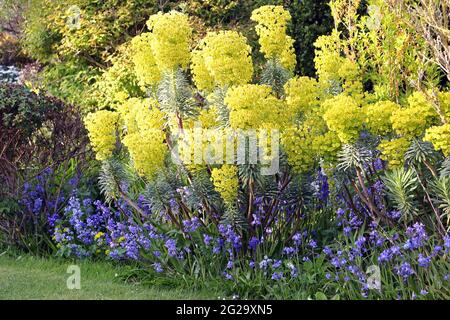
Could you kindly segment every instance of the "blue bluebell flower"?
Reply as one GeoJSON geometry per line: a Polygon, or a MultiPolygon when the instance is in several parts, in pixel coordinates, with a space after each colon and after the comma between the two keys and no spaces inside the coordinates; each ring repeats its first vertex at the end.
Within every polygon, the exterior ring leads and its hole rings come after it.
{"type": "Polygon", "coordinates": [[[274,272],[271,277],[272,280],[278,281],[282,279],[283,277],[283,273],[281,272],[274,272]]]}
{"type": "Polygon", "coordinates": [[[402,277],[405,282],[410,276],[414,275],[414,271],[411,266],[408,262],[403,262],[402,264],[396,267],[396,274],[402,277]]]}
{"type": "Polygon", "coordinates": [[[162,265],[159,263],[154,263],[153,266],[156,272],[158,273],[162,273],[164,271],[162,265]]]}
{"type": "Polygon", "coordinates": [[[427,268],[429,267],[431,261],[431,257],[425,257],[424,255],[420,254],[419,253],[418,259],[418,263],[420,267],[427,268]]]}
{"type": "Polygon", "coordinates": [[[250,249],[255,250],[256,250],[258,245],[260,244],[260,240],[256,237],[254,236],[249,240],[249,244],[248,244],[250,249]]]}

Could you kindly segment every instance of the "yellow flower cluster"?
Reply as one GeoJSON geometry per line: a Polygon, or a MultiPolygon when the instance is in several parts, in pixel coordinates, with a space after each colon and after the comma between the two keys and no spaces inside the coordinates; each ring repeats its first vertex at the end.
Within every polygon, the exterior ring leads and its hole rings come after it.
{"type": "Polygon", "coordinates": [[[137,36],[132,39],[131,44],[132,58],[134,66],[134,70],[137,77],[139,81],[139,85],[143,87],[150,85],[155,85],[160,81],[161,77],[161,73],[159,69],[152,51],[151,45],[153,37],[151,33],[143,33],[137,36]]]}
{"type": "Polygon", "coordinates": [[[317,80],[307,77],[295,77],[288,80],[284,87],[286,96],[286,103],[290,114],[295,117],[300,114],[311,110],[319,105],[319,94],[320,96],[317,80]]]}
{"type": "Polygon", "coordinates": [[[404,156],[406,152],[410,145],[410,141],[404,137],[391,140],[384,140],[380,143],[378,147],[381,152],[380,158],[388,162],[390,167],[393,168],[402,166],[404,162],[404,156]]]}
{"type": "Polygon", "coordinates": [[[230,108],[230,126],[233,128],[246,129],[263,127],[276,128],[282,129],[288,119],[288,115],[283,101],[275,97],[270,86],[264,85],[247,84],[230,88],[227,93],[224,100],[225,104],[230,108]]]}
{"type": "Polygon", "coordinates": [[[355,100],[351,97],[341,94],[325,101],[322,105],[324,112],[323,118],[326,122],[329,129],[337,134],[342,143],[347,143],[355,141],[359,136],[360,131],[362,128],[364,120],[364,113],[355,100]]]}
{"type": "Polygon", "coordinates": [[[141,175],[151,178],[156,171],[163,166],[167,149],[165,142],[165,134],[163,130],[165,123],[164,113],[158,109],[157,101],[153,99],[146,99],[130,98],[118,108],[118,112],[113,112],[104,110],[89,114],[85,120],[87,130],[98,160],[105,160],[111,156],[118,138],[117,134],[120,126],[124,126],[124,136],[121,141],[128,149],[136,171],[141,175]]]}
{"type": "Polygon", "coordinates": [[[151,46],[156,63],[161,71],[174,70],[178,67],[185,68],[188,66],[190,58],[190,43],[192,34],[192,30],[187,15],[176,11],[171,11],[168,13],[159,13],[151,16],[147,23],[147,25],[152,35],[151,39],[151,46]]]}
{"type": "Polygon", "coordinates": [[[266,59],[278,59],[285,68],[292,71],[295,67],[296,63],[296,58],[293,46],[294,40],[286,34],[287,24],[291,19],[290,13],[281,6],[266,5],[257,9],[252,12],[251,19],[252,20],[258,23],[255,29],[259,37],[259,41],[261,48],[261,52],[265,55],[266,59]]]}
{"type": "Polygon", "coordinates": [[[145,99],[131,98],[124,103],[118,110],[124,122],[127,134],[133,134],[150,128],[153,129],[158,129],[162,130],[165,124],[165,116],[163,112],[158,109],[158,104],[156,100],[149,98],[145,99]]]}
{"type": "Polygon", "coordinates": [[[450,125],[449,123],[439,126],[435,126],[427,129],[423,140],[432,143],[435,149],[442,151],[445,157],[450,156],[450,125]]]}
{"type": "Polygon", "coordinates": [[[327,126],[319,112],[313,112],[308,114],[304,122],[298,127],[291,127],[286,129],[282,134],[281,141],[283,148],[287,155],[289,164],[293,167],[294,171],[299,172],[305,172],[313,168],[316,162],[320,158],[328,162],[333,162],[339,149],[341,148],[341,142],[335,133],[327,130],[327,126]]]}
{"type": "Polygon", "coordinates": [[[123,143],[127,148],[130,154],[134,167],[139,174],[148,178],[152,178],[159,169],[163,167],[167,148],[163,141],[165,137],[162,131],[157,129],[145,129],[147,130],[142,130],[136,133],[128,134],[122,139],[123,143]]]}
{"type": "Polygon", "coordinates": [[[309,171],[314,165],[315,157],[312,146],[312,141],[311,137],[300,128],[296,128],[292,127],[294,128],[289,128],[282,133],[281,142],[283,146],[283,150],[287,153],[288,162],[295,172],[299,173],[309,171]]]}
{"type": "Polygon", "coordinates": [[[360,69],[356,62],[349,60],[351,59],[345,58],[342,62],[339,68],[338,73],[339,78],[342,85],[342,89],[344,93],[348,95],[353,97],[354,99],[362,104],[364,96],[363,91],[363,86],[360,75],[360,69]]]}
{"type": "Polygon", "coordinates": [[[204,109],[201,110],[198,116],[197,121],[200,122],[203,128],[211,128],[215,127],[219,125],[218,118],[218,111],[216,106],[211,106],[210,108],[204,109]]]}
{"type": "Polygon", "coordinates": [[[393,102],[389,101],[381,101],[374,104],[367,105],[364,109],[366,116],[366,126],[370,132],[376,135],[384,135],[388,134],[392,132],[392,124],[391,117],[393,113],[400,109],[399,105],[393,102]]]}
{"type": "Polygon", "coordinates": [[[314,60],[316,69],[317,69],[317,74],[321,82],[325,83],[329,82],[338,81],[338,76],[339,70],[343,63],[344,58],[340,55],[339,45],[340,41],[340,37],[339,33],[335,30],[328,36],[320,36],[314,44],[316,48],[316,52],[314,60]]]}
{"type": "Polygon", "coordinates": [[[322,36],[314,43],[317,48],[314,60],[320,85],[322,89],[329,93],[332,93],[342,91],[346,94],[352,96],[360,105],[363,101],[363,87],[361,79],[361,71],[359,65],[353,60],[347,57],[343,57],[340,46],[340,35],[338,31],[334,30],[330,36],[322,36]]]}
{"type": "Polygon", "coordinates": [[[438,116],[431,103],[427,99],[423,93],[415,92],[408,99],[409,106],[398,110],[394,112],[391,118],[393,128],[397,134],[410,138],[419,137],[423,134],[426,129],[436,123],[438,116]]]}
{"type": "Polygon", "coordinates": [[[211,176],[215,189],[221,196],[224,201],[226,205],[232,205],[236,201],[238,193],[239,182],[237,174],[237,167],[233,165],[224,165],[221,167],[212,169],[211,176]]]}
{"type": "Polygon", "coordinates": [[[95,234],[94,239],[97,240],[101,238],[106,234],[102,232],[99,232],[95,234]]]}
{"type": "Polygon", "coordinates": [[[220,87],[245,84],[251,81],[253,73],[253,66],[251,56],[251,47],[248,45],[245,37],[236,31],[222,31],[218,32],[209,32],[199,45],[199,49],[193,52],[192,70],[195,82],[199,89],[210,91],[216,84],[220,87]]]}
{"type": "Polygon", "coordinates": [[[116,144],[119,118],[119,113],[103,110],[87,115],[85,119],[85,125],[88,131],[88,134],[93,148],[96,153],[96,159],[102,161],[111,157],[116,144]]]}
{"type": "Polygon", "coordinates": [[[164,142],[165,136],[163,129],[165,122],[164,113],[157,108],[158,104],[156,100],[152,99],[142,99],[132,98],[120,107],[119,111],[123,119],[126,131],[126,135],[122,140],[123,144],[127,147],[136,170],[141,175],[151,178],[156,171],[163,166],[167,148],[164,142]]]}
{"type": "Polygon", "coordinates": [[[440,111],[443,113],[446,120],[446,121],[450,122],[450,91],[446,91],[448,92],[439,92],[438,96],[440,105],[440,111]]]}
{"type": "Polygon", "coordinates": [[[196,50],[192,52],[191,61],[191,68],[193,75],[193,79],[196,86],[200,91],[204,91],[208,92],[212,91],[215,86],[215,82],[214,79],[209,72],[206,66],[204,57],[203,50],[196,50]]]}
{"type": "Polygon", "coordinates": [[[342,146],[342,144],[338,136],[334,132],[328,131],[321,135],[316,135],[313,140],[312,143],[313,150],[324,160],[329,163],[335,162],[338,153],[342,146]]]}
{"type": "Polygon", "coordinates": [[[230,128],[213,128],[211,129],[202,125],[202,127],[193,127],[179,132],[177,143],[177,151],[181,161],[191,170],[202,168],[206,164],[234,163],[236,157],[237,143],[238,139],[235,131],[230,128]]]}

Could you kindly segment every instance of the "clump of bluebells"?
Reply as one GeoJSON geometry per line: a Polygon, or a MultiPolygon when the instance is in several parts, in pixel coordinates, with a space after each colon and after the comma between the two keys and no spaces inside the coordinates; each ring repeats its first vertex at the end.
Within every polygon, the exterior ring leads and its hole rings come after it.
{"type": "MultiPolygon", "coordinates": [[[[180,221],[181,230],[175,230],[168,225],[166,215],[152,211],[142,196],[136,200],[139,213],[128,203],[120,199],[111,204],[89,197],[83,197],[77,189],[79,178],[70,179],[66,191],[56,199],[49,197],[49,180],[53,172],[46,169],[33,184],[26,185],[22,205],[36,217],[46,220],[47,231],[51,236],[59,254],[66,257],[87,258],[104,258],[123,261],[138,261],[159,275],[182,275],[207,281],[218,277],[226,288],[242,297],[284,297],[286,287],[312,293],[320,291],[330,297],[338,294],[344,298],[381,297],[404,298],[432,297],[436,291],[447,292],[430,280],[430,266],[445,268],[450,242],[449,236],[440,240],[430,236],[424,225],[418,222],[411,225],[402,233],[372,220],[368,211],[357,197],[353,197],[353,207],[341,199],[342,208],[333,213],[329,211],[331,199],[327,176],[321,170],[311,182],[314,210],[323,210],[324,214],[335,217],[329,225],[338,235],[330,239],[322,237],[315,229],[311,216],[302,212],[303,225],[293,218],[298,213],[290,202],[280,200],[276,209],[284,208],[285,215],[275,218],[268,228],[261,222],[270,217],[266,211],[267,205],[263,197],[255,197],[251,234],[245,233],[235,226],[223,222],[216,225],[205,223],[201,216],[195,215],[180,221]],[[389,277],[388,285],[383,284],[381,291],[370,287],[369,276],[366,272],[371,265],[378,266],[382,275],[389,277]]],[[[439,277],[442,284],[448,282],[449,269],[432,276],[439,277]]],[[[375,183],[374,194],[381,192],[383,185],[375,183]]],[[[172,210],[180,210],[174,198],[172,210]]],[[[392,220],[396,220],[396,213],[392,213],[392,220]]]]}
{"type": "Polygon", "coordinates": [[[375,221],[370,222],[368,228],[364,228],[358,223],[359,227],[355,227],[355,220],[353,212],[338,209],[338,223],[343,231],[340,237],[330,245],[323,247],[323,253],[330,265],[327,273],[328,285],[339,292],[347,292],[349,298],[375,298],[396,299],[441,298],[447,297],[449,293],[448,286],[448,275],[450,271],[448,235],[443,238],[429,235],[424,224],[417,222],[410,226],[404,232],[399,228],[386,227],[375,221]],[[380,284],[375,285],[370,281],[376,276],[380,284]]]}
{"type": "MultiPolygon", "coordinates": [[[[165,213],[153,212],[143,196],[138,196],[134,206],[120,198],[109,204],[94,197],[83,197],[77,188],[79,178],[69,180],[69,188],[57,199],[48,196],[48,179],[53,173],[47,169],[33,184],[26,185],[22,205],[37,218],[46,220],[46,229],[55,244],[59,255],[78,258],[104,258],[116,261],[137,261],[148,270],[162,276],[179,276],[191,285],[200,286],[213,280],[218,281],[221,287],[243,298],[291,298],[294,291],[307,293],[296,298],[307,298],[319,296],[354,299],[369,298],[412,299],[445,298],[449,296],[450,269],[449,264],[450,235],[436,236],[419,220],[404,228],[398,223],[399,213],[395,211],[387,211],[393,225],[373,218],[358,197],[353,197],[351,204],[339,195],[335,199],[342,206],[334,212],[327,178],[321,170],[311,183],[314,212],[320,211],[328,221],[325,225],[308,211],[300,213],[289,202],[279,201],[276,211],[283,206],[285,214],[274,218],[269,227],[263,227],[262,221],[271,217],[265,210],[267,205],[263,197],[255,197],[251,233],[244,232],[236,226],[221,221],[217,224],[207,223],[203,216],[194,214],[180,221],[181,229],[173,229],[165,213]],[[320,228],[325,228],[334,235],[327,238],[320,228]],[[372,283],[374,273],[378,272],[380,283],[372,283]],[[292,218],[300,214],[301,220],[292,218]]],[[[378,181],[371,190],[380,209],[385,203],[377,198],[384,186],[378,181]]],[[[172,210],[181,210],[174,198],[172,210]]]]}
{"type": "Polygon", "coordinates": [[[119,201],[114,209],[99,200],[94,201],[89,198],[81,200],[73,195],[70,199],[62,215],[56,219],[52,233],[53,239],[57,244],[59,254],[66,256],[75,256],[79,258],[98,256],[102,256],[117,260],[123,259],[140,260],[140,250],[150,250],[150,240],[159,237],[152,225],[135,219],[133,213],[126,205],[119,201]]]}
{"type": "Polygon", "coordinates": [[[60,170],[47,167],[41,171],[32,178],[24,181],[22,187],[19,191],[19,199],[17,202],[17,208],[14,210],[13,221],[15,221],[14,233],[19,235],[16,245],[23,249],[37,253],[47,253],[52,250],[53,244],[49,236],[50,232],[54,226],[60,212],[64,210],[68,200],[75,191],[79,182],[79,174],[72,169],[67,169],[65,174],[61,174],[60,170]]]}

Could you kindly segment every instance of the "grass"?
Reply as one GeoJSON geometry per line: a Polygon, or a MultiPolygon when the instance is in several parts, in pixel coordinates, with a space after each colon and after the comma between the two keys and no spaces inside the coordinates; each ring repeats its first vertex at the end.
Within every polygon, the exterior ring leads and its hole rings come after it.
{"type": "Polygon", "coordinates": [[[26,255],[11,256],[6,253],[0,253],[0,300],[31,299],[74,300],[81,299],[86,300],[95,299],[112,300],[116,299],[133,300],[149,299],[153,300],[176,299],[211,299],[217,295],[207,292],[195,292],[158,286],[150,286],[137,282],[124,282],[122,275],[128,271],[130,267],[114,265],[112,263],[87,261],[75,262],[59,259],[40,258],[26,255]],[[81,290],[71,290],[67,288],[67,280],[71,274],[67,273],[67,269],[72,263],[80,266],[81,280],[81,290]]]}

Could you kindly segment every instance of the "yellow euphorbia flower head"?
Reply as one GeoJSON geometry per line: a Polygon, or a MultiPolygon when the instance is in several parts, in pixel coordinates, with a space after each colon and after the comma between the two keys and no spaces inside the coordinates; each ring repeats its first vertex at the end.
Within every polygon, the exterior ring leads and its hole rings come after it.
{"type": "Polygon", "coordinates": [[[267,59],[278,59],[285,68],[289,70],[294,70],[296,63],[296,59],[293,46],[294,40],[286,34],[287,24],[291,19],[290,13],[281,6],[267,5],[257,9],[252,12],[251,19],[252,20],[258,23],[255,29],[259,37],[259,42],[261,47],[261,51],[267,59]]]}
{"type": "Polygon", "coordinates": [[[404,162],[404,156],[406,152],[410,145],[410,141],[404,137],[391,140],[384,140],[380,143],[378,147],[381,152],[380,158],[383,160],[388,161],[390,167],[393,168],[402,166],[404,162]]]}
{"type": "Polygon", "coordinates": [[[248,45],[245,37],[236,31],[221,31],[219,32],[209,32],[200,44],[199,49],[194,52],[192,68],[194,80],[201,90],[211,90],[216,85],[221,87],[228,86],[245,84],[251,81],[253,74],[253,65],[251,57],[251,47],[248,45]]]}
{"type": "Polygon", "coordinates": [[[449,123],[439,126],[435,126],[427,129],[425,136],[423,140],[426,141],[431,142],[436,150],[441,150],[446,158],[447,157],[450,156],[450,125],[449,123]]]}
{"type": "Polygon", "coordinates": [[[96,153],[96,159],[101,161],[111,157],[117,140],[117,134],[119,119],[119,113],[105,110],[101,110],[87,115],[85,119],[85,125],[88,131],[88,134],[93,148],[96,153]]]}
{"type": "Polygon", "coordinates": [[[165,135],[162,130],[154,129],[147,129],[139,132],[126,135],[123,141],[124,144],[127,148],[130,154],[134,167],[139,174],[148,178],[152,178],[159,169],[163,167],[167,148],[164,142],[165,135]]]}
{"type": "Polygon", "coordinates": [[[131,44],[132,58],[134,66],[134,70],[137,77],[139,81],[140,86],[145,87],[149,85],[155,85],[160,81],[161,77],[161,73],[156,62],[154,54],[153,54],[151,45],[153,37],[152,33],[143,33],[137,36],[132,39],[131,44]]]}
{"type": "Polygon", "coordinates": [[[294,77],[287,81],[284,87],[286,95],[286,102],[290,112],[292,116],[296,116],[303,112],[306,112],[310,110],[319,105],[319,96],[320,94],[317,80],[307,77],[294,77]]]}
{"type": "Polygon", "coordinates": [[[400,109],[399,105],[393,102],[389,101],[381,101],[374,104],[367,105],[364,109],[366,117],[366,123],[367,127],[371,133],[378,135],[384,135],[393,132],[391,117],[393,113],[400,109]]]}
{"type": "Polygon", "coordinates": [[[161,71],[174,70],[179,67],[183,68],[187,68],[190,58],[190,44],[192,33],[192,28],[189,22],[188,16],[182,13],[175,11],[171,11],[168,13],[159,13],[151,16],[147,23],[147,25],[152,34],[151,41],[151,46],[156,63],[161,71]]]}
{"type": "Polygon", "coordinates": [[[237,172],[237,167],[233,165],[224,165],[221,167],[212,169],[211,176],[215,189],[221,196],[224,201],[228,205],[232,205],[237,198],[238,192],[239,182],[237,172]]]}
{"type": "Polygon", "coordinates": [[[410,138],[419,137],[424,133],[427,128],[437,123],[438,115],[431,102],[422,92],[415,92],[410,96],[408,98],[408,106],[400,109],[394,112],[391,117],[392,124],[394,129],[397,134],[410,138]]]}
{"type": "Polygon", "coordinates": [[[273,93],[271,87],[266,85],[259,85],[249,84],[247,85],[237,86],[229,89],[225,97],[224,101],[230,110],[230,124],[232,128],[239,129],[255,129],[262,126],[281,129],[286,123],[288,119],[288,112],[284,102],[276,97],[273,93]]]}
{"type": "Polygon", "coordinates": [[[364,113],[353,98],[342,94],[339,95],[325,101],[322,105],[324,109],[323,119],[325,120],[329,129],[337,134],[342,143],[348,143],[356,140],[359,136],[360,131],[362,128],[364,120],[364,113]]]}

